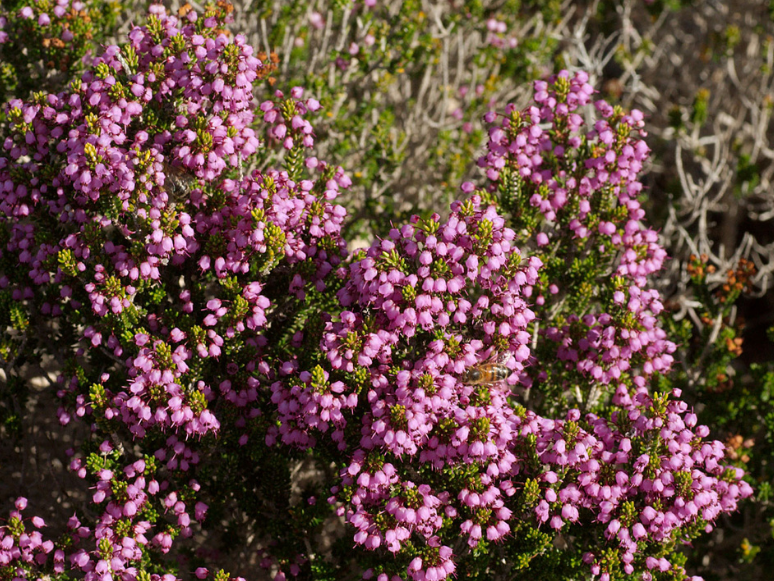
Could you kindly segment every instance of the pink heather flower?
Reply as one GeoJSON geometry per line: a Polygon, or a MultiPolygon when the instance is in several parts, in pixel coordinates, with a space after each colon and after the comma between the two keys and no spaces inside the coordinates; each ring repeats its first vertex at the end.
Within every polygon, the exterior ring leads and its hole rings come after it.
{"type": "Polygon", "coordinates": [[[312,12],[309,18],[310,23],[314,28],[318,29],[322,29],[325,25],[325,21],[320,13],[315,11],[316,12],[312,12]]]}
{"type": "Polygon", "coordinates": [[[41,517],[35,516],[31,518],[33,525],[37,528],[41,528],[46,526],[44,521],[41,517]]]}

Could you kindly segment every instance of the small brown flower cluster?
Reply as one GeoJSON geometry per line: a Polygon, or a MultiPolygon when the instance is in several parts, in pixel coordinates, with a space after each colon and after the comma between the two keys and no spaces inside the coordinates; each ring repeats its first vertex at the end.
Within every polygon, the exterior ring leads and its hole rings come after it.
{"type": "Polygon", "coordinates": [[[754,263],[742,257],[739,261],[735,270],[729,269],[726,274],[726,282],[717,292],[720,302],[726,303],[732,295],[735,300],[741,292],[750,292],[752,288],[753,279],[757,271],[754,263]]]}
{"type": "Polygon", "coordinates": [[[737,357],[741,356],[743,349],[742,351],[743,338],[739,337],[734,338],[726,338],[725,342],[727,350],[732,354],[737,357]]]}
{"type": "Polygon", "coordinates": [[[726,456],[729,460],[736,461],[738,460],[745,464],[750,461],[750,457],[747,452],[750,449],[755,445],[755,440],[751,438],[745,439],[739,434],[729,436],[726,441],[726,456]]]}
{"type": "Polygon", "coordinates": [[[689,263],[686,269],[689,275],[694,282],[704,281],[707,275],[715,272],[716,268],[712,265],[707,265],[708,257],[706,254],[702,254],[698,257],[692,254],[689,259],[689,263]]]}
{"type": "Polygon", "coordinates": [[[263,65],[258,74],[258,80],[266,79],[271,86],[274,86],[276,79],[272,74],[278,69],[279,57],[277,53],[273,51],[268,55],[265,52],[261,51],[256,54],[256,56],[263,64],[263,65]]]}

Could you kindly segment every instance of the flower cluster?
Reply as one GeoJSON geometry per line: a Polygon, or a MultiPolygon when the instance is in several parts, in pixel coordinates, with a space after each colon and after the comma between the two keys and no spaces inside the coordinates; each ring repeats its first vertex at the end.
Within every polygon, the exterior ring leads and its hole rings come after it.
{"type": "Polygon", "coordinates": [[[500,193],[504,208],[525,210],[517,216],[514,212],[515,226],[523,228],[534,246],[552,254],[537,289],[536,304],[546,324],[540,331],[541,340],[537,352],[538,360],[556,361],[556,365],[542,366],[534,375],[541,388],[558,394],[573,387],[579,404],[594,405],[604,389],[618,390],[617,405],[630,400],[623,392],[645,389],[645,380],[654,373],[665,373],[670,367],[675,346],[656,322],[663,308],[657,291],[647,288],[647,277],[660,269],[666,256],[655,232],[642,224],[644,212],[638,200],[643,185],[637,179],[649,151],[644,141],[643,116],[636,110],[629,114],[598,100],[593,106],[601,118],[586,132],[580,108],[590,103],[593,91],[584,72],[571,76],[565,71],[547,81],[535,82],[534,105],[522,111],[509,108],[507,116],[489,131],[488,153],[479,160],[490,181],[490,191],[500,193]],[[566,313],[560,326],[555,324],[557,308],[566,313]]]}
{"type": "Polygon", "coordinates": [[[305,148],[310,148],[314,145],[313,129],[311,123],[302,117],[308,112],[314,113],[320,109],[320,103],[313,98],[302,101],[304,91],[303,87],[294,87],[290,93],[290,99],[285,100],[283,92],[278,90],[274,94],[275,100],[267,100],[260,104],[260,109],[263,113],[263,121],[269,125],[267,132],[270,137],[281,142],[285,150],[292,150],[297,141],[301,142],[305,148]]]}
{"type": "MultiPolygon", "coordinates": [[[[331,439],[344,450],[345,411],[357,407],[361,390],[367,389],[372,411],[359,419],[370,435],[359,443],[367,451],[385,446],[395,456],[416,455],[438,423],[456,416],[452,395],[463,371],[499,351],[513,353],[507,364],[518,373],[529,351],[523,347],[530,337],[523,331],[532,315],[518,292],[521,287],[535,282],[540,261],[533,259],[521,266],[521,255],[513,242],[514,232],[503,227],[503,220],[491,210],[481,209],[471,203],[460,205],[447,223],[441,224],[438,216],[397,229],[350,267],[346,285],[338,292],[343,310],[326,324],[320,348],[330,365],[330,373],[320,367],[296,375],[291,361],[286,366],[290,373],[272,386],[272,401],[278,405],[281,421],[278,430],[284,443],[307,447],[315,444],[314,432],[326,432],[332,427],[331,439]],[[480,339],[462,342],[462,332],[469,324],[481,324],[480,339]],[[485,320],[488,312],[496,312],[497,322],[485,320]],[[473,287],[484,293],[477,299],[470,294],[473,287]],[[331,372],[346,381],[332,380],[331,372]],[[384,416],[390,408],[395,416],[384,416]]],[[[458,454],[451,449],[441,454],[452,459],[458,454]]],[[[488,421],[481,417],[469,421],[488,421]]]]}
{"type": "Polygon", "coordinates": [[[0,96],[4,101],[12,95],[25,95],[31,90],[37,90],[67,81],[67,73],[77,72],[81,65],[80,60],[95,41],[99,43],[115,24],[118,8],[93,0],[80,1],[60,0],[35,0],[30,4],[11,12],[0,11],[0,89],[0,96]],[[53,75],[41,75],[40,62],[43,66],[43,70],[53,75]]]}
{"type": "Polygon", "coordinates": [[[451,521],[472,547],[478,545],[483,517],[491,541],[508,533],[510,512],[490,476],[510,473],[517,460],[507,444],[514,438],[508,386],[494,382],[475,385],[464,382],[465,371],[504,355],[513,383],[529,354],[527,326],[534,318],[522,295],[523,289],[536,283],[540,260],[523,257],[514,242],[515,234],[494,211],[475,199],[453,204],[451,217],[443,223],[437,215],[391,231],[388,238],[373,245],[350,269],[346,284],[338,294],[343,309],[339,320],[328,323],[321,347],[333,371],[361,380],[355,393],[341,393],[342,407],[357,405],[358,396],[366,401],[366,412],[357,417],[359,440],[353,442],[352,459],[343,471],[339,497],[348,499],[346,516],[357,531],[354,541],[372,550],[384,545],[391,553],[404,554],[416,536],[425,542],[424,556],[412,559],[406,570],[412,579],[445,578],[455,571],[454,554],[439,533],[451,521]],[[458,469],[478,474],[484,490],[454,487],[454,477],[438,483],[422,470],[409,479],[403,466],[412,461],[450,476],[458,469]]]}
{"type": "MultiPolygon", "coordinates": [[[[541,461],[551,467],[547,480],[557,483],[547,491],[534,509],[538,519],[556,530],[579,520],[579,510],[590,509],[603,526],[605,539],[619,549],[618,563],[598,557],[606,552],[597,548],[584,554],[584,560],[592,565],[592,574],[614,574],[619,566],[625,574],[633,574],[636,565],[648,570],[654,568],[654,558],[643,554],[643,546],[668,542],[681,531],[685,534],[693,528],[712,531],[712,523],[722,511],[735,510],[738,502],[752,493],[750,486],[741,480],[741,471],[723,466],[724,450],[719,442],[705,442],[701,439],[710,433],[706,426],[696,426],[696,415],[688,412],[686,404],[669,396],[650,398],[641,394],[630,412],[615,412],[609,420],[589,413],[585,419],[586,429],[579,428],[580,413],[575,409],[568,412],[566,420],[555,422],[532,417],[537,440],[536,448],[541,461]]],[[[658,565],[662,571],[674,566],[662,557],[658,565]]]]}
{"type": "Polygon", "coordinates": [[[351,265],[345,285],[338,293],[342,311],[331,314],[320,345],[327,365],[298,373],[296,362],[288,362],[271,389],[281,425],[269,433],[269,443],[307,448],[332,444],[351,458],[329,500],[355,529],[354,541],[368,550],[389,552],[399,558],[368,573],[385,579],[396,573],[420,580],[466,574],[459,568],[466,554],[453,547],[459,537],[471,548],[493,543],[519,546],[513,532],[527,523],[579,535],[596,533],[573,528],[590,525],[616,553],[612,561],[608,550],[590,546],[583,557],[595,575],[678,566],[659,557],[663,544],[694,529],[708,530],[719,513],[731,510],[752,491],[736,470],[722,467],[723,445],[703,442],[707,427],[699,427],[685,403],[667,396],[650,397],[644,389],[628,400],[626,408],[606,417],[571,409],[562,420],[547,419],[512,403],[511,387],[531,360],[529,346],[534,315],[523,298],[539,281],[540,259],[523,257],[502,217],[476,197],[454,204],[448,221],[416,219],[375,244],[351,265]],[[495,353],[507,354],[508,381],[475,381],[465,371],[492,360],[495,353]]]}
{"type": "MultiPolygon", "coordinates": [[[[257,383],[250,373],[269,369],[260,352],[271,342],[266,333],[273,312],[289,318],[310,295],[321,295],[346,250],[339,231],[346,211],[330,202],[351,183],[342,170],[311,158],[304,164],[314,175],[294,182],[285,171],[267,170],[242,177],[241,165],[261,146],[251,126],[254,119],[253,84],[262,78],[262,65],[239,35],[232,41],[218,29],[227,14],[210,7],[202,16],[190,10],[177,19],[153,7],[146,26],[133,28],[125,47],[110,46],[67,92],[11,101],[8,115],[12,123],[0,157],[0,222],[4,230],[0,284],[7,297],[41,302],[40,312],[62,320],[78,320],[80,342],[67,355],[73,363],[59,376],[60,422],[65,425],[82,418],[95,426],[93,439],[121,434],[141,445],[139,458],[108,441],[85,443],[85,456],[72,458],[70,469],[95,483],[92,502],[99,516],[96,526],[84,535],[87,539],[70,557],[70,569],[95,579],[107,572],[132,576],[150,551],[169,552],[174,537],[191,538],[193,523],[203,520],[208,506],[197,499],[202,485],[193,477],[208,450],[200,438],[247,438],[245,424],[256,413],[257,383]],[[227,423],[213,411],[218,405],[232,407],[243,419],[227,423]]],[[[299,116],[319,106],[310,101],[294,103],[293,130],[311,137],[311,126],[299,116]]],[[[29,313],[20,309],[18,325],[29,324],[29,313]]]]}
{"type": "Polygon", "coordinates": [[[508,29],[506,22],[491,18],[486,21],[487,36],[486,41],[489,45],[499,48],[509,48],[513,49],[517,46],[518,42],[515,36],[504,37],[508,29]]]}
{"type": "MultiPolygon", "coordinates": [[[[35,516],[29,520],[35,530],[28,532],[21,512],[27,507],[27,499],[23,497],[18,497],[15,502],[16,509],[10,513],[5,526],[0,527],[0,564],[4,569],[9,566],[14,568],[15,578],[22,579],[34,579],[39,567],[48,559],[48,555],[54,550],[54,542],[45,539],[39,530],[46,526],[42,518],[35,516]]],[[[57,550],[54,556],[57,572],[64,570],[63,564],[64,554],[62,550],[57,550]]]]}
{"type": "MultiPolygon", "coordinates": [[[[311,98],[303,100],[304,88],[296,86],[290,90],[290,96],[286,99],[283,92],[278,90],[274,91],[274,98],[263,101],[260,105],[266,138],[269,144],[281,144],[283,165],[291,179],[299,180],[305,169],[315,169],[320,162],[314,157],[306,157],[306,151],[314,146],[314,133],[312,125],[306,117],[320,110],[321,106],[317,99],[311,98]]],[[[270,162],[277,162],[280,156],[269,157],[270,162]]],[[[271,147],[265,150],[268,155],[273,151],[271,147]]]]}

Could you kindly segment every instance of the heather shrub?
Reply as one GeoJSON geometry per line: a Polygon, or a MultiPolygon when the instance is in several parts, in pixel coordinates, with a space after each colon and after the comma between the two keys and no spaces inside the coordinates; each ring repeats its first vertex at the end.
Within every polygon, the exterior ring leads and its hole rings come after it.
{"type": "MultiPolygon", "coordinates": [[[[772,414],[771,402],[772,372],[771,362],[751,363],[742,357],[744,323],[737,313],[742,292],[751,290],[756,269],[752,262],[742,259],[736,268],[725,273],[725,284],[717,285],[710,282],[716,270],[706,255],[691,257],[688,269],[691,284],[685,289],[698,315],[695,320],[690,316],[682,318],[675,302],[662,312],[665,328],[679,343],[675,356],[680,363],[669,377],[669,383],[683,390],[683,396],[713,427],[715,433],[723,435],[727,461],[745,470],[756,487],[756,497],[743,505],[742,512],[729,519],[719,532],[699,540],[691,549],[689,562],[699,571],[706,572],[706,555],[710,553],[720,562],[734,563],[733,567],[754,578],[770,559],[765,542],[770,529],[768,503],[771,492],[772,475],[770,470],[772,414]]],[[[723,578],[728,572],[721,570],[705,575],[709,579],[723,578]]]]}
{"type": "MultiPolygon", "coordinates": [[[[352,169],[353,186],[338,200],[351,211],[345,227],[347,238],[370,231],[386,236],[392,222],[403,223],[413,211],[426,219],[436,210],[446,217],[446,200],[457,197],[456,184],[476,174],[469,160],[484,136],[481,115],[511,101],[524,108],[532,81],[567,65],[589,71],[590,81],[610,103],[643,110],[650,136],[645,137],[652,151],[641,175],[645,189],[637,198],[670,257],[652,281],[666,308],[657,315],[675,346],[673,373],[654,376],[660,390],[682,389],[682,398],[726,445],[727,461],[752,472],[749,479],[758,483],[756,501],[746,504],[742,513],[693,544],[691,567],[709,578],[766,578],[772,552],[769,500],[771,446],[769,396],[771,344],[764,333],[771,317],[772,229],[770,95],[772,18],[765,7],[756,2],[710,3],[625,1],[576,3],[560,8],[555,3],[436,3],[386,2],[353,5],[339,2],[245,3],[235,25],[268,53],[276,49],[277,84],[314,86],[326,113],[315,121],[318,155],[352,169]],[[706,256],[706,277],[699,284],[692,274],[697,257],[706,256]],[[733,289],[738,271],[745,296],[726,296],[725,286],[733,289]]],[[[608,276],[586,277],[591,261],[574,263],[573,278],[610,288],[608,276]]],[[[537,390],[524,393],[532,406],[542,405],[537,390]]],[[[601,395],[595,387],[588,395],[592,403],[601,395]]]]}
{"type": "MultiPolygon", "coordinates": [[[[714,532],[692,544],[690,568],[708,579],[767,579],[774,559],[770,499],[772,450],[770,393],[772,365],[771,318],[772,231],[771,158],[771,98],[768,90],[772,61],[769,38],[774,25],[769,11],[757,2],[697,3],[658,22],[648,22],[632,13],[631,27],[618,25],[616,53],[599,80],[606,85],[618,80],[624,102],[645,111],[653,160],[645,182],[650,194],[644,206],[671,258],[656,281],[665,299],[662,319],[678,348],[670,384],[682,389],[684,398],[717,438],[725,442],[727,461],[745,469],[751,482],[756,482],[756,497],[714,532]]],[[[622,25],[627,13],[621,10],[622,25]]]]}
{"type": "Polygon", "coordinates": [[[0,294],[6,381],[21,389],[20,362],[58,357],[58,419],[78,440],[68,452],[70,469],[81,479],[80,506],[56,538],[44,538],[41,518],[25,516],[27,501],[19,498],[1,534],[3,574],[11,578],[225,578],[240,575],[326,579],[354,576],[380,579],[504,578],[519,574],[539,579],[610,578],[683,579],[685,558],[677,551],[752,493],[741,469],[727,466],[721,442],[711,441],[669,376],[676,348],[651,279],[666,257],[655,232],[645,227],[638,176],[647,157],[642,114],[595,102],[587,75],[565,73],[535,84],[531,104],[486,114],[489,142],[478,183],[464,182],[446,217],[432,212],[395,224],[367,248],[349,254],[342,229],[347,214],[336,198],[353,183],[344,170],[315,156],[314,113],[326,104],[307,88],[263,89],[277,70],[269,55],[259,59],[242,35],[231,39],[223,29],[232,11],[225,5],[168,16],[157,6],[123,46],[108,46],[65,91],[9,101],[0,162],[0,294]],[[508,369],[503,381],[478,381],[469,373],[490,362],[508,369]]]}
{"type": "Polygon", "coordinates": [[[0,4],[0,99],[5,102],[12,97],[25,97],[33,90],[55,91],[60,89],[81,72],[83,57],[113,32],[121,7],[119,3],[98,1],[40,0],[32,3],[8,0],[0,4]]]}
{"type": "MultiPolygon", "coordinates": [[[[275,60],[274,86],[286,91],[299,84],[314,92],[326,111],[315,122],[319,157],[350,167],[353,186],[340,202],[351,212],[346,228],[349,236],[367,241],[373,234],[384,235],[391,229],[387,217],[405,222],[415,212],[427,219],[435,210],[445,213],[463,179],[472,175],[470,162],[485,139],[481,116],[505,102],[527,99],[529,83],[553,70],[562,27],[559,8],[555,2],[459,2],[453,7],[447,3],[397,2],[349,2],[263,1],[243,4],[233,29],[245,34],[256,48],[275,60]]],[[[267,151],[262,154],[268,164],[275,159],[275,152],[267,151]]]]}

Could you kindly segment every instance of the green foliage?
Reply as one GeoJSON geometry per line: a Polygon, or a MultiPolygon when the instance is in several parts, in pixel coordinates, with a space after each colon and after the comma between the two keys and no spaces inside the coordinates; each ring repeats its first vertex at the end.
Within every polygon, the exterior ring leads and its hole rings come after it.
{"type": "MultiPolygon", "coordinates": [[[[325,0],[310,8],[304,1],[280,2],[265,0],[251,4],[251,10],[267,23],[268,49],[279,52],[295,36],[291,51],[284,62],[282,78],[267,80],[271,87],[287,94],[292,86],[303,86],[321,102],[324,113],[314,121],[320,158],[352,169],[353,193],[344,200],[352,216],[344,232],[350,238],[387,234],[391,223],[406,221],[413,213],[427,217],[436,209],[444,209],[456,197],[458,184],[471,173],[469,162],[485,138],[479,121],[496,95],[540,77],[560,53],[559,41],[539,25],[510,44],[509,35],[487,31],[487,21],[494,18],[511,30],[531,18],[552,23],[560,19],[559,3],[554,0],[489,2],[467,0],[455,10],[430,13],[420,2],[409,0],[398,3],[396,10],[378,3],[372,8],[358,11],[356,22],[349,1],[325,0]],[[324,39],[329,26],[344,33],[335,45],[324,39]],[[318,31],[310,21],[310,9],[324,22],[318,31]],[[473,47],[458,54],[458,35],[473,47]],[[417,162],[417,154],[423,159],[421,172],[405,171],[417,162]]],[[[283,156],[289,172],[296,163],[292,150],[283,156]]],[[[270,154],[259,165],[275,163],[278,159],[270,154]]]]}
{"type": "Polygon", "coordinates": [[[4,0],[0,5],[0,18],[8,19],[3,31],[8,34],[8,41],[0,44],[0,102],[5,102],[13,97],[25,98],[33,91],[58,91],[82,71],[81,59],[89,50],[93,50],[112,34],[117,24],[118,15],[126,5],[116,1],[86,0],[81,11],[68,6],[63,17],[57,17],[53,10],[57,4],[52,0],[40,0],[33,2],[22,0],[4,0]],[[33,14],[29,19],[19,15],[23,7],[32,7],[33,14]],[[40,14],[48,15],[51,24],[42,25],[37,22],[40,14]]]}

